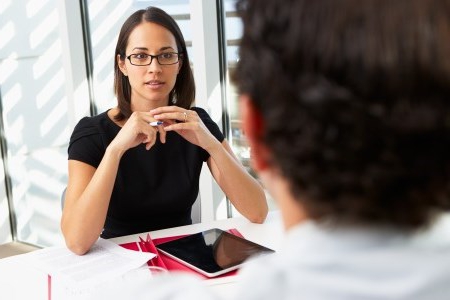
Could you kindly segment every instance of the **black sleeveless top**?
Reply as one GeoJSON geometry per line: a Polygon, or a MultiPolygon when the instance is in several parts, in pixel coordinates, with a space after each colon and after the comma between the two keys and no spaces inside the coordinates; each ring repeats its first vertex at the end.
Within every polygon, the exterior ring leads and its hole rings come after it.
{"type": "MultiPolygon", "coordinates": [[[[166,143],[162,144],[157,138],[155,145],[150,150],[146,150],[144,143],[128,150],[121,159],[108,210],[102,238],[108,238],[173,227],[191,224],[191,208],[198,195],[200,173],[203,163],[209,158],[209,154],[204,149],[190,143],[175,132],[167,132],[166,143]]],[[[117,134],[121,128],[108,117],[107,111],[95,116],[82,118],[73,130],[68,149],[68,159],[81,161],[97,168],[101,161],[107,147],[117,134]]],[[[203,109],[195,107],[191,110],[196,111],[206,126],[221,143],[224,137],[217,125],[203,109]]]]}

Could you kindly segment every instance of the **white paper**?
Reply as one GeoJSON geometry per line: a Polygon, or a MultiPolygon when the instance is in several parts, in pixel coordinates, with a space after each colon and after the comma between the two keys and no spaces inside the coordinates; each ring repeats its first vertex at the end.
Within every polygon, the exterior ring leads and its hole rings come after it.
{"type": "Polygon", "coordinates": [[[127,272],[143,265],[149,260],[155,257],[153,253],[128,250],[112,242],[100,238],[85,255],[80,256],[73,253],[65,247],[55,247],[45,248],[31,253],[26,257],[27,263],[46,272],[51,275],[52,279],[61,282],[66,282],[68,286],[79,288],[83,288],[92,287],[121,276],[127,272]]]}

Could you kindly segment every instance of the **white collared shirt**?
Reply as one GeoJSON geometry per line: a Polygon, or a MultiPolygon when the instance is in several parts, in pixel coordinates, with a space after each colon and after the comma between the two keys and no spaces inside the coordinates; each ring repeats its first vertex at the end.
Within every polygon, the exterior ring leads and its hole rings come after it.
{"type": "Polygon", "coordinates": [[[311,222],[306,222],[293,228],[289,232],[283,248],[277,254],[252,261],[242,270],[236,299],[258,300],[265,299],[331,299],[335,300],[386,299],[450,299],[450,218],[446,216],[428,230],[411,234],[388,228],[376,229],[327,228],[311,222]]]}

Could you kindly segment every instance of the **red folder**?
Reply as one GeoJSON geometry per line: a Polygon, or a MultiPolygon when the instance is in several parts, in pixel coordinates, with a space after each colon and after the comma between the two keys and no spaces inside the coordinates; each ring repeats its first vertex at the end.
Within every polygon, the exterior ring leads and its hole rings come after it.
{"type": "MultiPolygon", "coordinates": [[[[161,267],[170,271],[177,271],[184,272],[193,273],[198,276],[205,279],[209,279],[209,278],[198,272],[178,262],[164,254],[157,251],[156,245],[173,240],[186,236],[187,235],[183,235],[161,238],[152,240],[149,234],[148,234],[145,240],[140,237],[140,241],[131,243],[121,244],[122,247],[132,250],[150,252],[155,253],[157,256],[149,261],[147,264],[150,266],[157,266],[161,267]]],[[[230,229],[226,231],[240,237],[243,237],[241,233],[236,229],[230,229]]],[[[213,278],[218,278],[222,277],[235,275],[237,271],[235,270],[222,275],[213,278]]]]}

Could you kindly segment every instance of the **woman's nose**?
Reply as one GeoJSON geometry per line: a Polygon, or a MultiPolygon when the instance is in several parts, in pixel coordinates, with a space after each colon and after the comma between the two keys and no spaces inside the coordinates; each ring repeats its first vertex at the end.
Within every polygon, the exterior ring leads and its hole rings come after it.
{"type": "Polygon", "coordinates": [[[161,72],[162,69],[161,66],[158,61],[156,57],[153,57],[151,62],[149,66],[148,64],[148,72],[152,73],[157,72],[161,72]]]}

